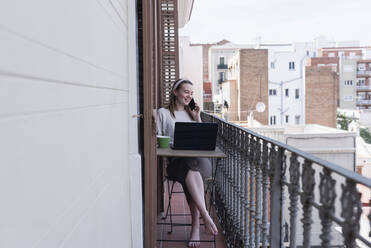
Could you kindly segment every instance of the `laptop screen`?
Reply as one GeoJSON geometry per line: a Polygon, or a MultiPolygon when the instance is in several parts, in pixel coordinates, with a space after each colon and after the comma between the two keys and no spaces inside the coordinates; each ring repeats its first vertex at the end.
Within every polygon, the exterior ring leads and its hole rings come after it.
{"type": "Polygon", "coordinates": [[[218,127],[218,123],[207,123],[185,122],[176,122],[175,125],[174,140],[173,149],[188,150],[215,150],[217,134],[218,127]]]}

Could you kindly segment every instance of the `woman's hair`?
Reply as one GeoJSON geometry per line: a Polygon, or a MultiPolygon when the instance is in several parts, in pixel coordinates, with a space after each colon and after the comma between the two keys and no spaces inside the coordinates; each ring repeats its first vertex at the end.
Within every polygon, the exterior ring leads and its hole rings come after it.
{"type": "MultiPolygon", "coordinates": [[[[167,107],[169,110],[172,116],[175,118],[174,109],[175,109],[176,101],[176,95],[174,94],[174,90],[178,90],[184,84],[188,84],[193,85],[193,83],[188,80],[184,79],[179,79],[175,81],[172,87],[170,95],[170,99],[169,103],[167,107]]],[[[185,109],[189,115],[192,120],[194,120],[193,116],[192,116],[190,108],[188,106],[184,106],[185,109]]]]}

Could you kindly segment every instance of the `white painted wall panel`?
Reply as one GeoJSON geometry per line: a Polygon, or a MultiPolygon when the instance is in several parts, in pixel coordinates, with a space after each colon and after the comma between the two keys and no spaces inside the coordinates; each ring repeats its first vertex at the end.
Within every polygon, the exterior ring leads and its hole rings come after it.
{"type": "Polygon", "coordinates": [[[87,1],[5,0],[0,2],[0,192],[2,198],[0,209],[0,247],[29,247],[33,248],[74,247],[141,247],[141,201],[133,205],[131,199],[133,192],[140,198],[141,189],[132,189],[131,185],[140,186],[140,158],[137,153],[137,136],[135,132],[129,136],[129,116],[137,111],[136,84],[135,3],[122,0],[105,0],[87,1]],[[132,177],[137,174],[139,185],[132,177]]]}
{"type": "Polygon", "coordinates": [[[24,1],[26,0],[2,0],[0,11],[0,24],[2,28],[35,42],[44,47],[88,63],[125,76],[125,68],[121,66],[126,60],[125,48],[127,26],[120,19],[126,20],[127,16],[119,17],[112,8],[109,0],[52,1],[44,0],[24,1]]]}

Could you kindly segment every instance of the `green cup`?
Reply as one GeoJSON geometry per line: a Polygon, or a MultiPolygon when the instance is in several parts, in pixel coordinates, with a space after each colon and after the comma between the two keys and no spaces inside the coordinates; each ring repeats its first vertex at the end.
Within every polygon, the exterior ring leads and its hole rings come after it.
{"type": "Polygon", "coordinates": [[[170,136],[157,136],[158,144],[159,144],[159,148],[169,148],[170,138],[170,136]]]}

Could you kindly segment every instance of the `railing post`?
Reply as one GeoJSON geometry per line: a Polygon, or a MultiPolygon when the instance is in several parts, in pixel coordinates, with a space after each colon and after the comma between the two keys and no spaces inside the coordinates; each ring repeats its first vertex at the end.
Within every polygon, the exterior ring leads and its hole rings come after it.
{"type": "Polygon", "coordinates": [[[255,232],[256,228],[255,224],[256,216],[255,193],[256,195],[255,186],[255,161],[257,145],[257,141],[254,136],[251,136],[249,161],[250,173],[250,191],[249,195],[250,201],[249,209],[250,215],[250,227],[249,225],[250,231],[249,230],[250,238],[250,246],[251,248],[255,248],[255,232]]]}
{"type": "Polygon", "coordinates": [[[262,231],[262,187],[263,182],[262,171],[262,140],[258,139],[257,139],[255,164],[256,172],[256,215],[255,220],[256,232],[255,241],[256,247],[260,247],[262,231]]]}
{"type": "Polygon", "coordinates": [[[298,211],[299,187],[300,171],[299,164],[297,156],[297,154],[293,153],[291,154],[290,163],[289,173],[290,175],[290,182],[289,191],[290,205],[289,209],[290,213],[290,248],[296,248],[296,227],[298,211]]]}
{"type": "Polygon", "coordinates": [[[283,241],[281,229],[282,227],[282,204],[283,206],[282,197],[282,186],[281,182],[282,176],[282,169],[284,162],[284,149],[279,146],[278,151],[275,151],[275,147],[273,145],[270,152],[273,153],[274,159],[272,159],[273,164],[269,165],[273,167],[271,167],[272,178],[271,187],[271,196],[270,194],[271,202],[271,206],[270,235],[271,235],[270,240],[270,248],[279,248],[283,247],[283,241]]]}
{"type": "Polygon", "coordinates": [[[269,227],[268,222],[268,195],[269,177],[268,156],[268,143],[265,141],[263,141],[262,169],[263,173],[263,191],[262,189],[263,197],[263,207],[262,228],[262,248],[267,248],[268,246],[268,234],[269,236],[268,227],[269,227]]]}
{"type": "Polygon", "coordinates": [[[314,198],[315,175],[315,171],[312,167],[312,161],[305,159],[303,166],[302,179],[302,185],[303,193],[301,196],[301,200],[303,207],[303,216],[302,220],[303,226],[303,248],[310,248],[311,244],[311,230],[313,221],[312,220],[312,202],[314,198]]]}

